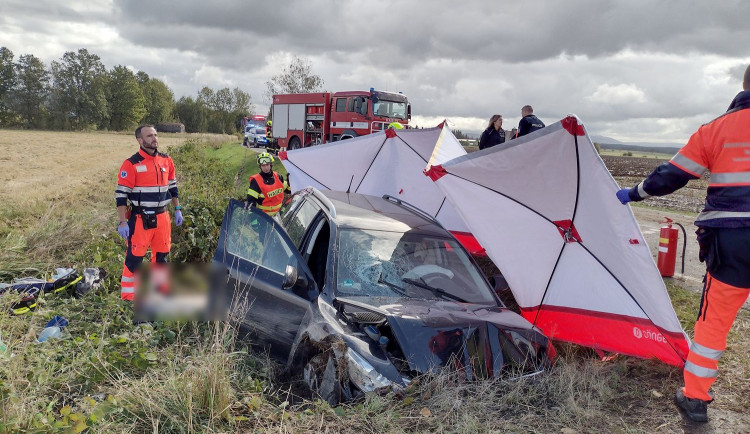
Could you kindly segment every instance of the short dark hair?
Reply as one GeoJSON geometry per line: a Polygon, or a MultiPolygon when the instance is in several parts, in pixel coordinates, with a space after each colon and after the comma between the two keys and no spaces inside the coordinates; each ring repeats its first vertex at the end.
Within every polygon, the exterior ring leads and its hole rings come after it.
{"type": "Polygon", "coordinates": [[[743,85],[743,89],[747,91],[748,90],[750,90],[750,65],[747,66],[744,76],[743,85]]]}
{"type": "Polygon", "coordinates": [[[533,109],[531,105],[526,105],[522,107],[522,111],[529,111],[527,112],[533,113],[533,109]]]}
{"type": "Polygon", "coordinates": [[[154,128],[154,126],[149,124],[145,124],[138,126],[135,130],[135,137],[137,138],[141,138],[141,130],[146,127],[149,127],[154,128]]]}

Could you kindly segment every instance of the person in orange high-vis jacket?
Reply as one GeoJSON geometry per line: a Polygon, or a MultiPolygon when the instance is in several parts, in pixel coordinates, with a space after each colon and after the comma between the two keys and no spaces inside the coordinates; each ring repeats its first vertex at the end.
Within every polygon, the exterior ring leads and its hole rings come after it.
{"type": "Polygon", "coordinates": [[[675,403],[694,421],[707,422],[707,405],[714,400],[709,390],[717,378],[719,360],[726,347],[726,338],[739,310],[750,294],[750,65],[745,72],[742,91],[735,97],[726,113],[699,128],[691,137],[686,145],[668,162],[662,165],[635,187],[618,191],[617,196],[623,204],[632,201],[639,201],[651,196],[666,195],[686,185],[689,180],[700,178],[706,171],[711,172],[705,207],[695,222],[700,250],[699,259],[706,264],[707,270],[700,307],[694,330],[694,338],[684,368],[684,386],[675,393],[675,403]]]}
{"type": "Polygon", "coordinates": [[[148,249],[151,248],[153,263],[164,263],[171,247],[171,223],[167,208],[170,203],[174,206],[175,223],[178,227],[183,222],[173,161],[168,155],[158,152],[158,137],[155,128],[150,125],[141,125],[135,131],[135,136],[140,146],[139,151],[124,161],[120,169],[115,195],[119,221],[117,231],[127,242],[127,249],[121,281],[121,299],[126,300],[133,300],[136,293],[136,274],[148,249]]]}
{"type": "Polygon", "coordinates": [[[290,192],[288,184],[281,175],[272,170],[273,156],[266,152],[257,155],[257,162],[260,168],[260,172],[256,175],[250,176],[250,184],[247,193],[247,203],[251,206],[256,206],[270,216],[275,216],[281,208],[284,196],[284,192],[290,192]]]}

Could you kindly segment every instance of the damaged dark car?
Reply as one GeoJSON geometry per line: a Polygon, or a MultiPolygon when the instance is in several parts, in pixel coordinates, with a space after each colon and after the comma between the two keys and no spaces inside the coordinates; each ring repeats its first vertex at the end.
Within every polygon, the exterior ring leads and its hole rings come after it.
{"type": "Polygon", "coordinates": [[[254,344],[267,348],[270,354],[283,361],[292,374],[301,375],[309,388],[333,405],[375,390],[404,387],[417,375],[448,369],[457,371],[468,380],[507,376],[514,377],[538,374],[550,366],[555,352],[548,338],[522,317],[504,306],[474,261],[457,240],[432,217],[413,206],[389,196],[378,197],[306,188],[290,197],[275,220],[255,208],[247,208],[243,202],[232,200],[226,210],[214,263],[227,277],[222,281],[239,314],[237,320],[254,344]]]}

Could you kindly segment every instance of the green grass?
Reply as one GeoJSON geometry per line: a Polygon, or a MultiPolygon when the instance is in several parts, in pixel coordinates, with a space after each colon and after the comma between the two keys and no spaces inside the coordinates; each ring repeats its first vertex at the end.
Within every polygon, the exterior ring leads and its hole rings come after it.
{"type": "MultiPolygon", "coordinates": [[[[42,298],[33,314],[10,316],[7,308],[12,299],[0,296],[0,337],[9,349],[0,355],[0,432],[143,432],[150,431],[173,432],[471,432],[494,431],[529,432],[628,432],[680,431],[683,425],[671,402],[671,394],[681,382],[681,370],[652,361],[621,357],[603,363],[592,350],[558,342],[559,361],[547,375],[511,382],[498,379],[465,384],[454,371],[417,379],[401,393],[371,394],[366,399],[333,408],[301,391],[299,383],[279,374],[279,366],[234,340],[236,331],[226,323],[160,322],[154,327],[132,325],[132,309],[119,300],[119,278],[125,246],[113,230],[112,182],[107,177],[93,187],[91,201],[43,213],[44,208],[6,211],[20,222],[4,232],[4,246],[16,253],[3,257],[3,268],[10,276],[35,263],[28,273],[44,277],[53,265],[102,266],[110,274],[100,289],[79,300],[61,294],[42,298]],[[47,320],[57,313],[70,321],[63,338],[41,344],[33,342],[47,320]]],[[[244,197],[249,175],[256,173],[255,152],[233,143],[220,144],[195,141],[171,151],[179,174],[186,224],[173,230],[172,261],[208,261],[212,252],[228,197],[244,197]]],[[[746,380],[750,357],[745,349],[750,343],[750,312],[742,310],[731,335],[715,391],[718,398],[709,411],[722,411],[722,431],[743,431],[726,421],[746,414],[745,402],[750,390],[746,380]]],[[[700,296],[668,281],[668,290],[679,319],[685,330],[691,330],[700,296]]]]}

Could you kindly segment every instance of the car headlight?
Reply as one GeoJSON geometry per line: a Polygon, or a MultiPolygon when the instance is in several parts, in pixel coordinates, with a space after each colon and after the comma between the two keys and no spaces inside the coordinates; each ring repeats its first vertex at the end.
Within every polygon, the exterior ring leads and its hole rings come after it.
{"type": "Polygon", "coordinates": [[[380,388],[392,385],[392,382],[376,371],[372,365],[358,353],[350,348],[347,348],[346,354],[349,377],[353,384],[359,389],[364,392],[370,392],[380,388]]]}

